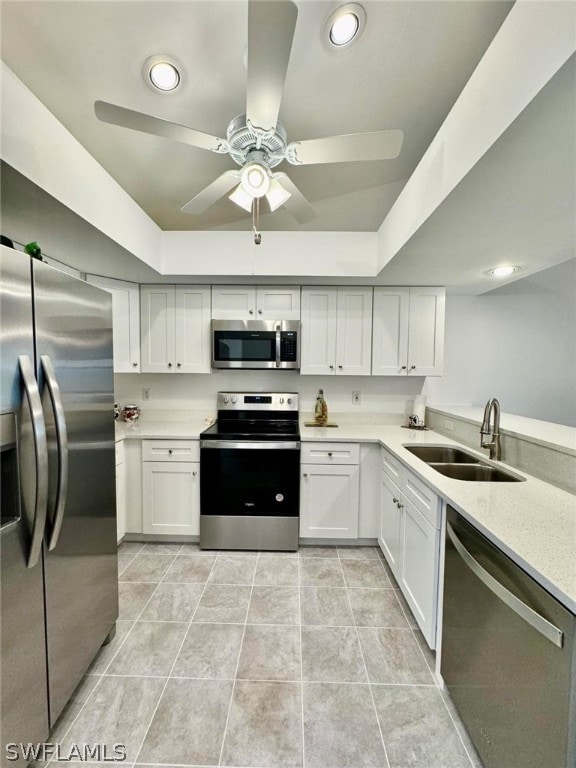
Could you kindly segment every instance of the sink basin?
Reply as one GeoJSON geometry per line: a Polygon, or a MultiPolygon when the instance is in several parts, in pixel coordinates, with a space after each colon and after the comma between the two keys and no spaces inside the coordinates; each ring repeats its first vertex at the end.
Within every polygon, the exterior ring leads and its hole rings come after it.
{"type": "Polygon", "coordinates": [[[500,468],[481,464],[470,465],[462,464],[452,464],[430,463],[431,467],[440,473],[448,477],[459,480],[475,482],[520,482],[526,479],[513,474],[500,468]]]}
{"type": "Polygon", "coordinates": [[[427,463],[473,464],[477,463],[481,460],[473,455],[461,449],[449,446],[419,445],[403,445],[407,450],[414,455],[427,463]]]}

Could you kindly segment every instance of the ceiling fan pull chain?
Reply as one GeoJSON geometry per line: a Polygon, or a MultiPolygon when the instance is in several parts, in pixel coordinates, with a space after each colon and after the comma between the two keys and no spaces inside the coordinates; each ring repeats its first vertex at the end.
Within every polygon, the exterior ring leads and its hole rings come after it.
{"type": "Polygon", "coordinates": [[[262,236],[259,231],[259,208],[260,198],[255,197],[252,204],[253,220],[254,243],[257,245],[260,245],[262,236]]]}

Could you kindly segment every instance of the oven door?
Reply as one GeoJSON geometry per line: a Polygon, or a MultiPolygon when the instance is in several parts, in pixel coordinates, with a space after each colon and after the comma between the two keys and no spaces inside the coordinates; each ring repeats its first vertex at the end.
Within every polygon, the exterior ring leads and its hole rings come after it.
{"type": "Polygon", "coordinates": [[[201,442],[201,516],[210,515],[244,517],[299,517],[299,489],[300,443],[284,441],[237,441],[206,440],[201,442]]]}

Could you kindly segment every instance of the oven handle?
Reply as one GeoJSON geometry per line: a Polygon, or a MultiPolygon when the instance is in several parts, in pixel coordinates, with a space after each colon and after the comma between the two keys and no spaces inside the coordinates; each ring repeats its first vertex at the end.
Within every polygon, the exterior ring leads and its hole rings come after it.
{"type": "Polygon", "coordinates": [[[274,442],[238,441],[205,440],[200,442],[200,448],[243,450],[300,450],[300,441],[274,442]]]}
{"type": "Polygon", "coordinates": [[[276,367],[279,368],[281,367],[281,324],[276,325],[276,367]]]}
{"type": "Polygon", "coordinates": [[[481,566],[467,550],[457,536],[450,523],[447,523],[447,534],[459,555],[468,567],[493,594],[503,602],[521,618],[529,624],[551,642],[559,648],[563,648],[563,632],[527,605],[506,588],[481,566]]]}

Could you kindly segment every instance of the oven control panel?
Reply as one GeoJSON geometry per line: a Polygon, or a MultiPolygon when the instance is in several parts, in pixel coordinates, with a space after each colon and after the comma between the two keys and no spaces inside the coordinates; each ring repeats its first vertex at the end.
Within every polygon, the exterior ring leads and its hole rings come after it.
{"type": "Polygon", "coordinates": [[[257,392],[219,392],[217,396],[217,408],[219,411],[224,410],[237,410],[246,411],[253,410],[264,411],[268,410],[273,411],[298,411],[298,393],[290,392],[259,393],[257,392]]]}

